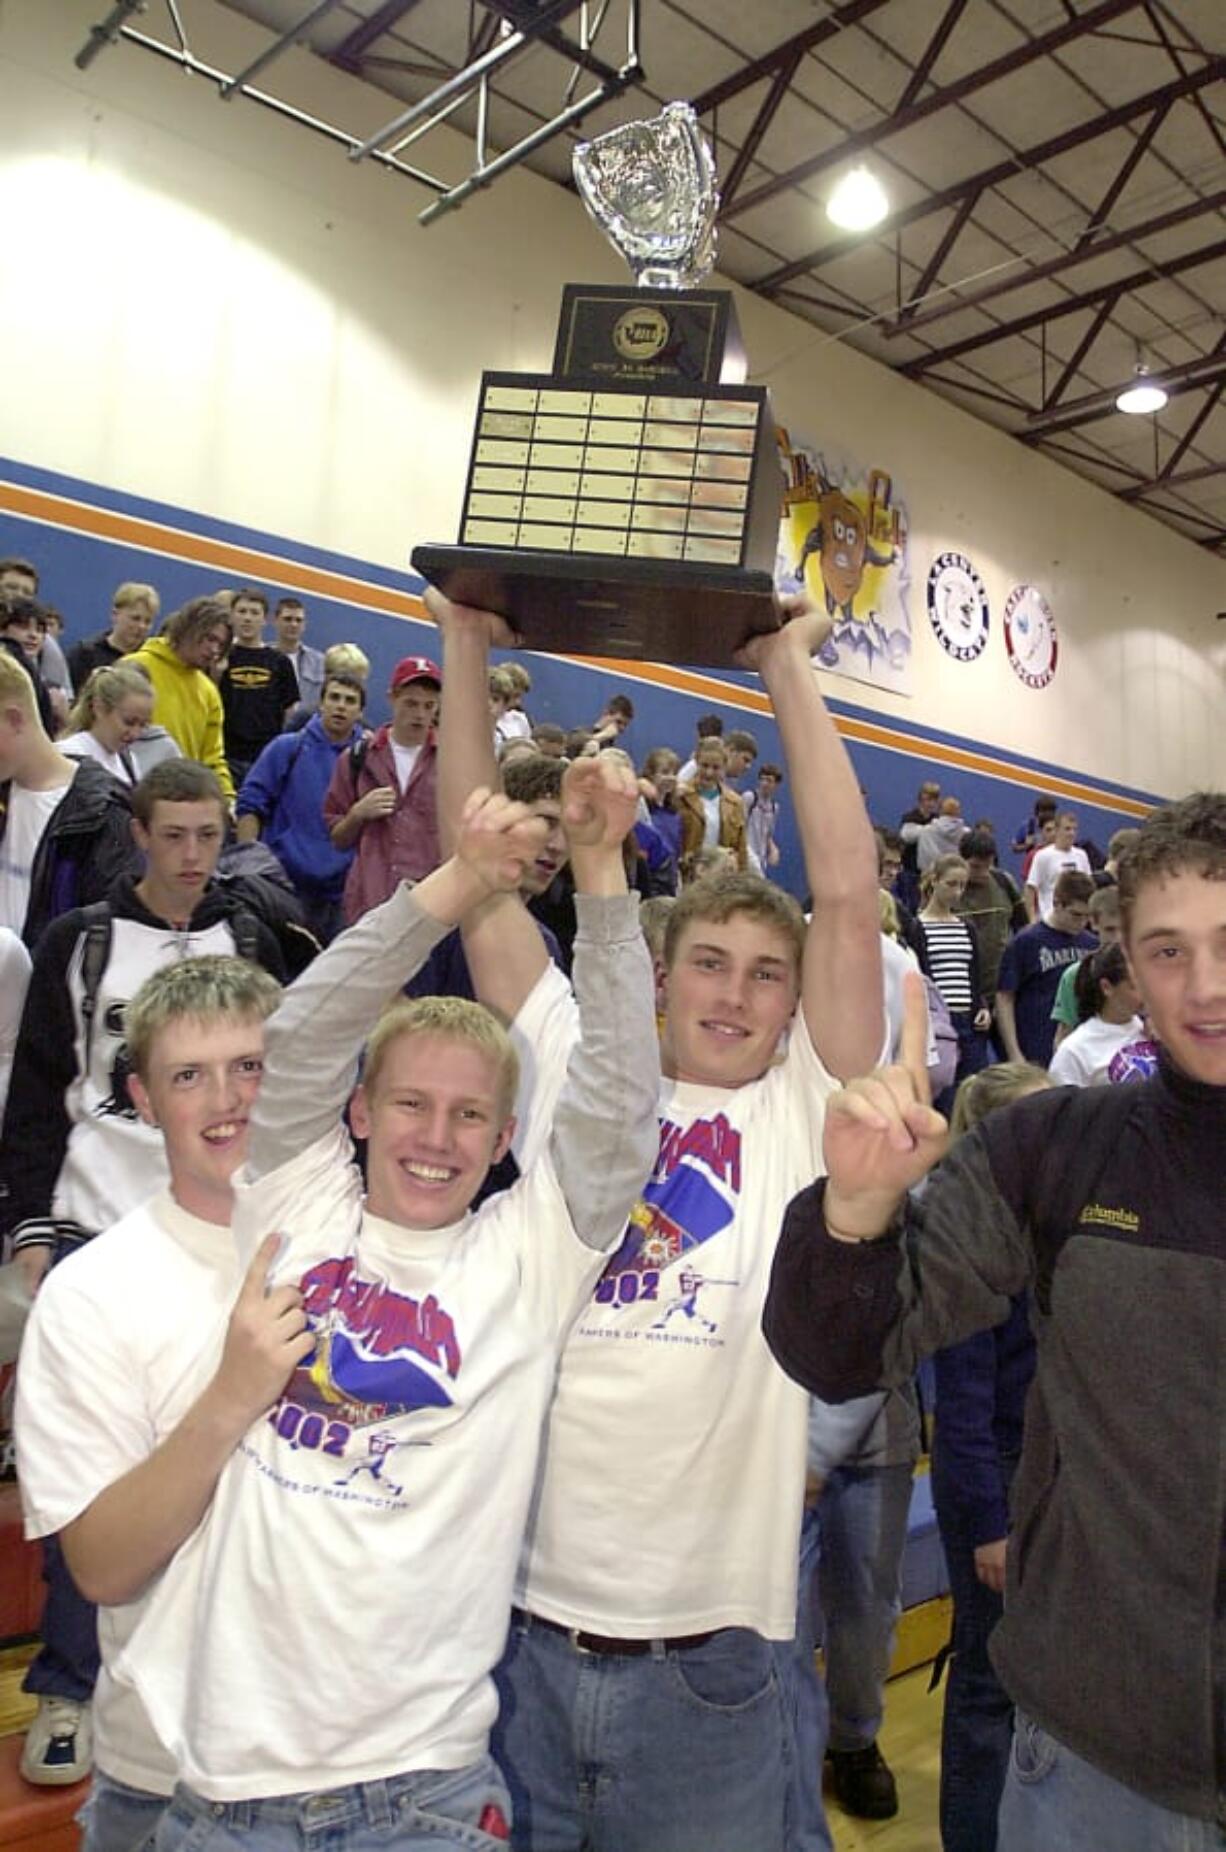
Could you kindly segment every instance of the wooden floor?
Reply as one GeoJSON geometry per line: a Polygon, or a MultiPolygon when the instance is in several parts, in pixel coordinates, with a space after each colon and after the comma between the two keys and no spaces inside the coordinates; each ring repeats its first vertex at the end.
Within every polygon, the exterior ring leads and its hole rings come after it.
{"type": "Polygon", "coordinates": [[[843,1814],[831,1797],[827,1796],[827,1816],[836,1852],[939,1852],[938,1808],[939,1744],[944,1686],[934,1693],[927,1691],[932,1668],[925,1665],[887,1684],[885,1722],[879,1739],[883,1754],[896,1775],[900,1801],[900,1814],[890,1822],[859,1821],[843,1814]]]}

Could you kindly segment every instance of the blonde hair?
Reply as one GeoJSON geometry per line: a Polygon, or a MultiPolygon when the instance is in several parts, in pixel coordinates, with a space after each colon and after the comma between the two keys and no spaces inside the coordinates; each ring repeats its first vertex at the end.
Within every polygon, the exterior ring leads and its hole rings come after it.
{"type": "Polygon", "coordinates": [[[18,707],[26,716],[39,717],[33,679],[20,662],[8,650],[0,650],[0,703],[18,707]]]}
{"type": "Polygon", "coordinates": [[[139,604],[148,606],[152,621],[160,614],[161,605],[160,595],[152,585],[135,582],[123,582],[117,588],[112,599],[112,610],[139,604]]]}
{"type": "Polygon", "coordinates": [[[807,931],[804,916],[794,897],[761,876],[734,871],[705,876],[690,883],[679,896],[667,919],[664,949],[665,964],[670,970],[676,959],[682,936],[689,925],[704,920],[719,924],[739,916],[747,916],[774,930],[789,943],[794,953],[796,972],[798,977],[807,931]]]}
{"type": "Polygon", "coordinates": [[[502,671],[505,676],[509,677],[513,685],[514,690],[521,695],[527,694],[532,689],[532,679],[526,668],[518,662],[509,662],[502,665],[502,671]]]}
{"type": "Polygon", "coordinates": [[[364,651],[355,644],[342,642],[329,647],[324,656],[325,679],[337,674],[349,674],[357,677],[365,685],[370,673],[370,661],[364,651]]]}
{"type": "Polygon", "coordinates": [[[958,1088],[950,1123],[951,1136],[956,1140],[991,1113],[1031,1093],[1051,1088],[1054,1084],[1045,1069],[1028,1062],[1020,1061],[994,1064],[965,1079],[958,1088]]]}
{"type": "Polygon", "coordinates": [[[507,667],[495,666],[488,669],[488,687],[490,697],[505,701],[510,699],[516,691],[514,680],[507,667]]]}
{"type": "Polygon", "coordinates": [[[926,902],[931,896],[937,882],[946,874],[958,867],[966,871],[967,865],[963,857],[957,853],[949,853],[942,856],[925,871],[921,878],[920,888],[922,901],[926,902]]]}
{"type": "Polygon", "coordinates": [[[491,1011],[476,1002],[464,998],[431,996],[395,1002],[384,1012],[367,1042],[362,1082],[367,1099],[373,1099],[389,1048],[402,1037],[433,1035],[477,1048],[494,1062],[498,1075],[498,1109],[504,1120],[513,1110],[519,1082],[519,1058],[507,1030],[491,1011]]]}
{"type": "Polygon", "coordinates": [[[896,903],[893,895],[887,890],[878,888],[880,930],[883,934],[897,941],[900,937],[901,926],[896,903]]]}
{"type": "Polygon", "coordinates": [[[656,895],[645,899],[640,903],[639,914],[640,927],[654,964],[663,963],[665,937],[670,916],[677,903],[675,895],[656,895]]]}
{"type": "Polygon", "coordinates": [[[280,1002],[281,987],[273,977],[253,962],[236,956],[209,955],[187,959],[160,968],[141,985],[124,1012],[124,1031],[129,1059],[135,1072],[146,1081],[154,1043],[159,1033],[172,1023],[188,1017],[206,1027],[222,1022],[265,1021],[280,1002]]]}
{"type": "Polygon", "coordinates": [[[149,675],[142,665],[122,660],[116,664],[102,665],[92,671],[83,685],[69,714],[68,727],[77,732],[91,730],[99,709],[111,713],[127,696],[138,695],[152,700],[154,691],[149,675]]]}

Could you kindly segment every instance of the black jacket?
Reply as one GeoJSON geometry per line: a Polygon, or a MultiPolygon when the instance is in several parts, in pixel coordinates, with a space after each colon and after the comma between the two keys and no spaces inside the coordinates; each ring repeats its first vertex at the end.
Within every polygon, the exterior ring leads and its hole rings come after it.
{"type": "Polygon", "coordinates": [[[900,1232],[858,1245],[834,1240],[824,1231],[821,1182],[790,1204],[764,1313],[764,1332],[781,1367],[823,1399],[842,1400],[909,1379],[921,1357],[1004,1320],[1012,1297],[1030,1288],[1038,1359],[1014,1485],[1004,1618],[993,1635],[991,1654],[1006,1690],[1043,1728],[1096,1767],[1166,1808],[1211,1820],[1225,1813],[1222,1715],[1226,1684],[1226,1218],[1223,1214],[1226,1090],[1192,1082],[1164,1058],[1159,1076],[1141,1085],[1048,1091],[992,1115],[959,1142],[907,1220],[913,1240],[901,1251],[900,1232]]]}
{"type": "MultiPolygon", "coordinates": [[[[132,837],[130,801],[126,788],[94,760],[79,760],[75,776],[45,829],[34,858],[29,902],[22,937],[32,951],[49,923],[66,911],[104,898],[115,881],[127,873],[139,878],[143,860],[132,837]]],[[[7,822],[11,780],[0,784],[0,840],[7,822]]]]}

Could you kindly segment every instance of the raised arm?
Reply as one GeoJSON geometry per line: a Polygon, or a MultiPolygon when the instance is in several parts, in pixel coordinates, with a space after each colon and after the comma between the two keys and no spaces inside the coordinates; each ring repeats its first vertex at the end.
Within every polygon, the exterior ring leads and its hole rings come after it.
{"type": "Polygon", "coordinates": [[[804,953],[801,1005],[809,1035],[824,1066],[840,1080],[869,1072],[881,1054],[884,1031],[876,845],[852,765],[820,692],[811,659],[829,632],[829,619],[800,599],[789,606],[795,613],[780,631],[754,639],[742,653],[743,661],[760,672],[770,695],[781,734],[797,816],[813,910],[804,953]]]}
{"type": "MultiPolygon", "coordinates": [[[[488,668],[490,647],[514,644],[515,637],[498,615],[450,602],[432,588],[426,595],[426,606],[441,632],[443,677],[438,733],[438,793],[440,840],[445,855],[453,848],[464,805],[474,787],[497,788],[499,782],[489,721],[488,668]]],[[[464,920],[464,949],[477,998],[513,1020],[544,971],[548,956],[536,924],[512,896],[499,896],[464,920]]]]}
{"type": "Polygon", "coordinates": [[[254,1176],[268,1173],[319,1139],[336,1123],[354,1084],[360,1051],[380,1015],[443,937],[459,924],[469,910],[521,879],[524,865],[538,853],[547,828],[523,806],[481,790],[470,795],[458,852],[413,888],[402,885],[388,901],[370,911],[322,952],[285,994],[267,1029],[264,1076],[251,1123],[249,1169],[254,1176]]]}
{"type": "Polygon", "coordinates": [[[1002,1196],[980,1128],[964,1137],[928,1191],[921,1218],[906,1194],[944,1154],[946,1123],[928,1104],[923,993],[919,978],[907,977],[899,1061],[852,1082],[827,1103],[824,1137],[827,1176],[801,1193],[788,1208],[763,1315],[763,1329],[776,1360],[788,1374],[825,1400],[842,1401],[907,1381],[922,1357],[1005,1319],[1011,1298],[1030,1282],[1033,1258],[1022,1198],[1031,1162],[1014,1165],[1019,1184],[1012,1201],[1002,1196]],[[904,1220],[921,1222],[913,1247],[905,1257],[900,1243],[904,1220]]]}
{"type": "Polygon", "coordinates": [[[573,977],[581,1030],[554,1117],[551,1144],[553,1161],[575,1230],[588,1247],[606,1249],[623,1231],[627,1214],[650,1171],[658,1148],[657,1108],[660,1076],[652,966],[639,924],[637,896],[628,893],[621,845],[634,824],[637,796],[633,767],[621,752],[610,751],[571,764],[563,783],[563,820],[570,844],[578,920],[573,977]]]}

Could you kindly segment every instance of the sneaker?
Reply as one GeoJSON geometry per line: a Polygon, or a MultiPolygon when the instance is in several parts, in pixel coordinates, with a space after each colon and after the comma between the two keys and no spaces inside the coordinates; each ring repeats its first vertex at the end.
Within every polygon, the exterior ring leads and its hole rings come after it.
{"type": "Polygon", "coordinates": [[[39,1697],[37,1714],[26,1735],[20,1762],[20,1774],[29,1783],[42,1786],[71,1785],[89,1776],[92,1765],[92,1721],[90,1705],[55,1695],[39,1697]]]}
{"type": "Polygon", "coordinates": [[[828,1751],[835,1797],[847,1813],[864,1819],[886,1819],[894,1817],[900,1811],[895,1778],[874,1741],[865,1748],[846,1752],[828,1751]]]}

